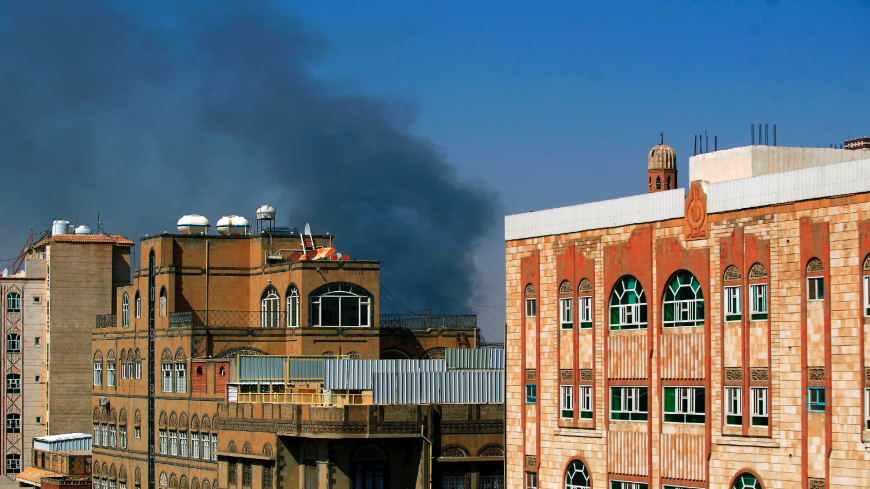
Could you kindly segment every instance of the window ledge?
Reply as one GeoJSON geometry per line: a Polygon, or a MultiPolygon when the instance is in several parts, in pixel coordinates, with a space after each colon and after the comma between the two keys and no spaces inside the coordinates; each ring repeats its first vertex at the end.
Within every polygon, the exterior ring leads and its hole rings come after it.
{"type": "Polygon", "coordinates": [[[572,428],[560,427],[556,432],[557,436],[579,437],[590,438],[603,438],[603,431],[599,430],[584,428],[572,428]]]}
{"type": "Polygon", "coordinates": [[[733,435],[722,436],[714,437],[713,442],[718,445],[729,446],[754,447],[771,448],[779,448],[781,444],[769,438],[752,437],[748,437],[733,435]]]}

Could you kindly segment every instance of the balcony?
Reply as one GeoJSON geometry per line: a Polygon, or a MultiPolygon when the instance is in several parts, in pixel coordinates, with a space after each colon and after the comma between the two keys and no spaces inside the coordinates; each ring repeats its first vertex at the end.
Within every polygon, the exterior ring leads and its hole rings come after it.
{"type": "Polygon", "coordinates": [[[316,406],[325,406],[340,407],[352,405],[372,405],[372,393],[369,391],[359,394],[322,393],[324,392],[312,393],[305,393],[291,392],[279,393],[275,392],[267,393],[238,393],[237,403],[262,403],[285,404],[294,404],[316,406]]]}
{"type": "Polygon", "coordinates": [[[108,314],[106,315],[97,315],[96,318],[95,329],[116,328],[116,315],[112,314],[108,314]]]}
{"type": "Polygon", "coordinates": [[[436,316],[421,314],[382,314],[380,317],[380,328],[385,329],[414,330],[441,329],[477,329],[476,321],[477,315],[434,315],[436,316]]]}
{"type": "Polygon", "coordinates": [[[284,312],[276,311],[269,312],[259,311],[225,311],[210,310],[202,311],[174,312],[169,314],[169,328],[219,327],[256,328],[277,328],[286,326],[284,312]]]}

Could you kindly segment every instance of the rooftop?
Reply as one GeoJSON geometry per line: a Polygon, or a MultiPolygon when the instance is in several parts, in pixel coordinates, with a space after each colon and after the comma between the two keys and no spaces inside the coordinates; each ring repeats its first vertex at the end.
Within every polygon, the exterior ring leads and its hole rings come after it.
{"type": "Polygon", "coordinates": [[[95,235],[77,234],[60,234],[45,238],[31,245],[30,249],[44,243],[52,241],[62,243],[87,243],[110,244],[121,246],[133,246],[134,242],[120,235],[113,235],[99,234],[95,235]]]}

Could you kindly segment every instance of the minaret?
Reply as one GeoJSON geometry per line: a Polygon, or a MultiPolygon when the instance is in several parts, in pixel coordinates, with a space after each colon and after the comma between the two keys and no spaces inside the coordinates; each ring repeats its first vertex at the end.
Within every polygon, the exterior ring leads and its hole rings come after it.
{"type": "Polygon", "coordinates": [[[673,148],[663,143],[663,132],[661,136],[660,144],[654,147],[650,152],[648,158],[648,193],[650,193],[677,188],[676,154],[673,148]]]}

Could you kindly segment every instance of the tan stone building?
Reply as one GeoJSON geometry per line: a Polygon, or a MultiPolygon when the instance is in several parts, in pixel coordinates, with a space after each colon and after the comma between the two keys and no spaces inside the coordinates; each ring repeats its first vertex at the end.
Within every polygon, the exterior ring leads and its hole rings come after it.
{"type": "Polygon", "coordinates": [[[284,374],[282,365],[320,364],[326,359],[404,359],[443,358],[446,348],[479,348],[481,340],[474,316],[415,317],[380,315],[379,261],[357,260],[334,253],[334,236],[270,229],[261,233],[230,235],[161,234],[141,239],[141,257],[131,286],[119,289],[115,315],[98,317],[92,332],[93,384],[93,475],[100,489],[229,489],[285,487],[361,487],[350,464],[355,460],[369,468],[360,475],[376,486],[379,479],[414,485],[421,466],[430,466],[419,454],[446,439],[452,449],[458,434],[469,432],[463,453],[474,464],[478,455],[503,464],[503,404],[488,408],[463,405],[460,411],[431,406],[382,409],[364,402],[361,392],[343,392],[343,402],[324,390],[322,374],[284,374]],[[246,378],[243,367],[260,361],[277,362],[277,372],[246,378]],[[454,430],[449,436],[433,436],[427,425],[445,417],[454,430]],[[377,430],[384,426],[399,427],[379,442],[362,439],[383,437],[377,430]],[[317,431],[319,426],[350,425],[349,431],[317,431]],[[421,452],[426,437],[430,447],[421,452]]]}
{"type": "Polygon", "coordinates": [[[31,466],[31,444],[34,437],[90,430],[91,410],[88,403],[91,373],[90,334],[95,315],[113,312],[115,289],[120,285],[128,285],[130,278],[130,249],[133,243],[119,236],[63,233],[47,237],[27,246],[21,259],[21,269],[0,278],[0,320],[2,324],[4,395],[0,404],[4,414],[2,448],[4,460],[0,467],[5,477],[0,477],[0,487],[17,487],[16,474],[31,466]]]}
{"type": "Polygon", "coordinates": [[[650,488],[854,488],[870,486],[870,174],[870,151],[754,146],[710,153],[690,159],[690,190],[656,188],[654,175],[659,176],[673,149],[657,147],[650,155],[647,194],[506,217],[507,296],[507,482],[509,487],[645,489],[650,488]]]}

